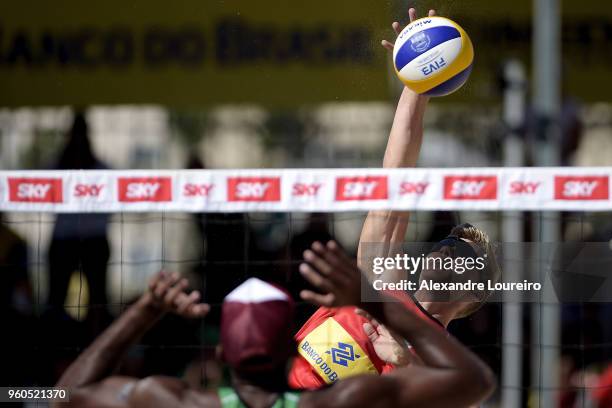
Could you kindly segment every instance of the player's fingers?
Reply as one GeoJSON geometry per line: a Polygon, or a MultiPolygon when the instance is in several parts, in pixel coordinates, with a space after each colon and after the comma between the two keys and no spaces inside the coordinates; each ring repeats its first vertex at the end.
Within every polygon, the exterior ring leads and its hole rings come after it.
{"type": "Polygon", "coordinates": [[[150,278],[148,286],[150,291],[154,291],[154,290],[157,285],[165,276],[166,275],[164,271],[161,271],[155,274],[150,278]]]}
{"type": "Polygon", "coordinates": [[[380,324],[377,326],[377,330],[378,330],[380,334],[383,334],[389,337],[393,337],[393,333],[390,332],[386,327],[386,326],[380,324]]]}
{"type": "Polygon", "coordinates": [[[414,8],[410,8],[408,12],[409,16],[410,23],[417,19],[416,9],[414,8]]]}
{"type": "Polygon", "coordinates": [[[184,314],[190,307],[199,301],[200,295],[199,291],[195,290],[188,295],[184,293],[181,294],[176,301],[176,312],[180,314],[184,314]]]}
{"type": "Polygon", "coordinates": [[[386,40],[382,40],[381,43],[382,46],[388,50],[393,51],[394,45],[394,44],[386,40]]]}
{"type": "Polygon", "coordinates": [[[364,323],[362,327],[364,332],[371,342],[375,342],[378,339],[379,335],[376,329],[369,323],[364,323]]]}
{"type": "Polygon", "coordinates": [[[203,303],[199,303],[201,304],[196,304],[192,306],[191,310],[191,314],[190,317],[195,318],[200,318],[205,316],[209,313],[210,309],[210,305],[203,303]]]}
{"type": "Polygon", "coordinates": [[[401,27],[399,23],[400,22],[393,22],[392,25],[392,27],[395,33],[398,35],[401,33],[401,27]]]}
{"type": "Polygon", "coordinates": [[[322,253],[325,249],[324,245],[320,242],[318,241],[316,241],[312,243],[311,248],[314,251],[319,254],[323,254],[322,253]]]}
{"type": "MultiPolygon", "coordinates": [[[[323,257],[318,254],[313,250],[306,250],[303,255],[305,260],[312,265],[322,274],[326,276],[330,276],[333,272],[333,268],[323,257]]],[[[315,243],[311,248],[315,249],[315,243]]]]}
{"type": "Polygon", "coordinates": [[[190,293],[187,293],[183,292],[177,297],[176,302],[177,310],[183,310],[188,306],[200,300],[200,292],[196,290],[195,290],[190,293]]]}
{"type": "Polygon", "coordinates": [[[320,306],[330,307],[334,305],[335,297],[332,293],[329,293],[324,295],[320,294],[307,290],[302,290],[300,293],[300,297],[304,300],[320,306]]]}
{"type": "Polygon", "coordinates": [[[371,325],[372,325],[377,331],[379,326],[381,326],[381,324],[368,313],[365,311],[361,309],[357,308],[358,309],[355,309],[356,314],[357,314],[363,317],[368,320],[371,325]]]}
{"type": "Polygon", "coordinates": [[[312,250],[317,253],[317,255],[323,258],[334,270],[340,268],[344,266],[341,261],[337,254],[332,251],[329,247],[329,243],[324,245],[317,241],[312,244],[312,250]]]}
{"type": "Polygon", "coordinates": [[[316,256],[321,259],[312,258],[319,264],[314,264],[318,269],[319,265],[327,269],[323,273],[338,286],[344,286],[350,283],[351,276],[347,269],[350,265],[343,261],[337,254],[332,252],[330,249],[319,242],[315,242],[311,247],[316,256]]]}
{"type": "Polygon", "coordinates": [[[161,299],[169,288],[175,284],[180,278],[180,276],[177,272],[173,272],[162,279],[156,286],[154,290],[154,295],[159,299],[161,299]]]}
{"type": "Polygon", "coordinates": [[[381,325],[376,319],[372,318],[371,317],[370,322],[376,330],[379,330],[380,327],[385,327],[381,325]]]}
{"type": "Polygon", "coordinates": [[[331,267],[335,269],[344,266],[340,258],[337,253],[333,252],[328,243],[324,245],[318,241],[312,244],[312,249],[316,254],[324,259],[331,267]]]}
{"type": "Polygon", "coordinates": [[[184,308],[186,308],[187,305],[189,301],[189,295],[184,292],[180,292],[174,300],[174,304],[173,304],[175,312],[180,313],[181,313],[184,308]]]}
{"type": "Polygon", "coordinates": [[[351,265],[355,264],[355,261],[350,257],[348,255],[336,241],[332,240],[327,242],[326,246],[328,250],[332,252],[341,262],[344,262],[351,265]]]}
{"type": "Polygon", "coordinates": [[[350,286],[356,277],[356,266],[335,241],[324,245],[319,242],[313,243],[311,253],[308,254],[310,259],[308,261],[317,269],[321,270],[335,287],[343,287],[350,286]]]}
{"type": "Polygon", "coordinates": [[[317,288],[327,293],[332,292],[333,286],[330,281],[316,271],[309,265],[305,263],[301,263],[299,269],[301,273],[307,281],[317,288]]]}
{"type": "Polygon", "coordinates": [[[390,330],[384,325],[374,319],[371,319],[370,322],[377,331],[379,335],[384,336],[396,342],[400,345],[406,344],[405,343],[401,337],[394,332],[390,330]]]}
{"type": "Polygon", "coordinates": [[[188,284],[188,280],[183,278],[176,284],[169,289],[166,293],[164,297],[164,302],[166,305],[173,306],[176,298],[181,293],[187,288],[188,284]]]}
{"type": "Polygon", "coordinates": [[[354,279],[356,274],[357,266],[355,260],[348,256],[348,255],[340,246],[336,241],[332,240],[326,243],[326,259],[335,267],[341,269],[345,277],[352,279],[354,279]]]}
{"type": "Polygon", "coordinates": [[[431,17],[435,16],[436,15],[436,11],[434,9],[430,9],[432,10],[429,10],[428,16],[431,17]]]}
{"type": "Polygon", "coordinates": [[[191,303],[187,308],[181,315],[187,318],[201,318],[207,315],[210,310],[210,305],[203,303],[191,303]]]}

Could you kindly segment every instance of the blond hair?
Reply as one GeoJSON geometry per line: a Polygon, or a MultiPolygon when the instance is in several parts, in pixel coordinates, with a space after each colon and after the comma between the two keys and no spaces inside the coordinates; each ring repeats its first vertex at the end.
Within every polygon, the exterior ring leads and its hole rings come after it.
{"type": "MultiPolygon", "coordinates": [[[[451,234],[464,239],[471,241],[481,248],[487,258],[487,268],[485,269],[483,279],[490,280],[493,284],[498,282],[501,278],[501,270],[496,259],[494,246],[491,242],[488,235],[480,229],[468,223],[464,223],[457,226],[452,229],[451,234]]],[[[491,291],[485,290],[479,301],[469,303],[458,317],[466,317],[476,312],[485,302],[490,295],[491,291]]]]}

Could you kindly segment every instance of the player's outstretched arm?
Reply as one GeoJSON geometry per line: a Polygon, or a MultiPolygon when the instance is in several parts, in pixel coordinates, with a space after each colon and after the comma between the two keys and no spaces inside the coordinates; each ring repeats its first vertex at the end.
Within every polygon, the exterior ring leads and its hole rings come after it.
{"type": "MultiPolygon", "coordinates": [[[[119,407],[129,407],[129,394],[132,390],[137,389],[142,381],[127,377],[110,377],[118,365],[125,352],[134,344],[156,323],[169,311],[187,318],[197,318],[205,316],[209,310],[209,306],[199,302],[200,292],[194,291],[189,294],[184,292],[188,284],[187,279],[181,279],[179,274],[161,272],[153,277],[146,292],[112,324],[75,360],[62,376],[56,386],[70,389],[72,406],[119,407]]],[[[147,386],[147,379],[143,384],[147,386]]]]}
{"type": "Polygon", "coordinates": [[[369,285],[361,286],[362,274],[357,266],[333,240],[325,245],[317,242],[304,255],[305,262],[300,267],[300,271],[309,282],[322,292],[303,291],[301,295],[303,299],[328,307],[356,305],[365,310],[379,321],[410,342],[424,365],[409,365],[384,376],[361,376],[341,381],[329,389],[308,395],[305,400],[324,406],[362,406],[366,407],[387,406],[420,407],[465,407],[482,402],[493,390],[493,375],[488,367],[466,348],[447,334],[417,316],[417,305],[412,311],[405,305],[382,293],[374,291],[369,285]],[[362,290],[368,290],[367,299],[378,299],[378,302],[362,302],[362,290]]]}
{"type": "MultiPolygon", "coordinates": [[[[429,100],[428,96],[417,94],[408,88],[404,87],[397,106],[385,153],[383,161],[383,167],[388,168],[397,168],[414,167],[417,163],[423,136],[423,120],[426,107],[429,100]]],[[[416,11],[413,7],[408,10],[409,17],[409,21],[412,22],[417,19],[416,11]]],[[[394,44],[386,40],[382,40],[382,46],[392,52],[394,44]]],[[[393,22],[392,27],[398,36],[401,32],[401,28],[399,22],[393,22]]],[[[435,10],[430,10],[428,14],[431,16],[435,16],[435,10]]]]}
{"type": "MultiPolygon", "coordinates": [[[[423,119],[429,98],[415,93],[405,86],[398,103],[388,141],[383,161],[383,168],[403,168],[416,166],[420,152],[423,136],[423,119]]],[[[358,259],[361,259],[362,243],[390,244],[403,242],[408,224],[409,213],[400,211],[369,211],[361,232],[358,259]]],[[[379,249],[383,252],[375,256],[387,256],[391,255],[389,246],[385,247],[381,245],[379,249]]],[[[383,39],[382,44],[387,50],[393,51],[393,44],[383,39]]],[[[410,23],[417,18],[415,9],[411,8],[409,12],[410,23]]],[[[392,26],[397,35],[401,32],[400,23],[394,22],[392,26]]],[[[435,10],[429,10],[429,16],[435,15],[435,10]]],[[[371,271],[364,269],[369,276],[371,271]]]]}

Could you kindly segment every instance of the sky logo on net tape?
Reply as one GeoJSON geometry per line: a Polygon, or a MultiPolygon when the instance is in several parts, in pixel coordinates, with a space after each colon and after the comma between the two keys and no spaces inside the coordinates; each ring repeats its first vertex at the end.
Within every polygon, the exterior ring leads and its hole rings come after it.
{"type": "Polygon", "coordinates": [[[63,184],[62,179],[56,178],[16,178],[8,177],[9,193],[9,202],[16,202],[51,203],[63,203],[63,184]]]}
{"type": "Polygon", "coordinates": [[[170,177],[120,177],[118,180],[118,198],[120,202],[168,202],[172,200],[172,183],[170,177]]]}
{"type": "Polygon", "coordinates": [[[449,200],[493,200],[497,199],[497,176],[444,176],[444,199],[449,200]]]}
{"type": "Polygon", "coordinates": [[[608,176],[555,176],[555,199],[560,200],[605,200],[609,199],[609,180],[608,176]]]}
{"type": "Polygon", "coordinates": [[[229,177],[227,187],[228,195],[228,201],[240,201],[263,202],[276,202],[281,200],[281,187],[280,177],[229,177]]]}
{"type": "Polygon", "coordinates": [[[362,200],[382,200],[388,198],[388,176],[363,176],[361,177],[338,177],[336,183],[336,201],[362,200]]]}

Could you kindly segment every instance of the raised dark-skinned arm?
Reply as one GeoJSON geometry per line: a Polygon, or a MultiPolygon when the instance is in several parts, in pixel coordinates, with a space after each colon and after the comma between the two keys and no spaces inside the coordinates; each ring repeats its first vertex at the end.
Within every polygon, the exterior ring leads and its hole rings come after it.
{"type": "Polygon", "coordinates": [[[189,294],[185,293],[188,282],[178,274],[160,272],[151,279],[148,290],[114,322],[72,363],[55,386],[70,389],[72,406],[128,407],[126,400],[121,398],[121,393],[136,386],[139,380],[127,377],[111,377],[127,350],[133,345],[169,311],[187,318],[197,318],[205,316],[209,310],[209,306],[198,302],[200,298],[199,292],[194,291],[189,294]]]}

